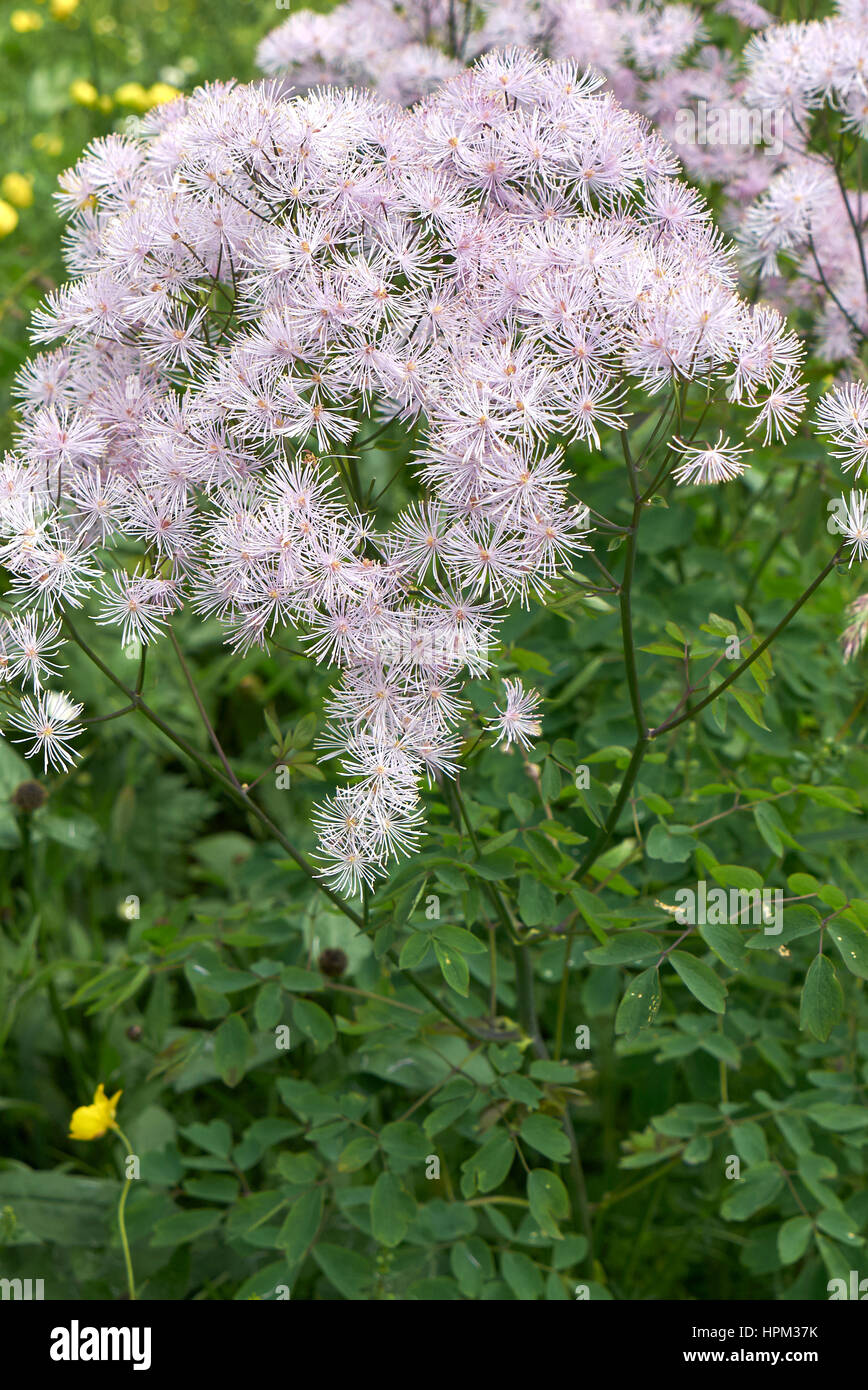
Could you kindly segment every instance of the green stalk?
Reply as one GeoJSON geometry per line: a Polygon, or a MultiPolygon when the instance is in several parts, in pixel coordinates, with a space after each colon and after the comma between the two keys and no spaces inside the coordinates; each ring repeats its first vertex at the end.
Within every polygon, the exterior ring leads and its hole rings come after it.
{"type": "MultiPolygon", "coordinates": [[[[124,1183],[118,1207],[118,1221],[121,1244],[123,1250],[130,1301],[136,1301],[136,1290],[130,1250],[125,1221],[125,1205],[133,1178],[127,1177],[124,1183]]],[[[126,1147],[128,1157],[132,1152],[130,1142],[119,1127],[115,1125],[115,1131],[126,1147]]]]}

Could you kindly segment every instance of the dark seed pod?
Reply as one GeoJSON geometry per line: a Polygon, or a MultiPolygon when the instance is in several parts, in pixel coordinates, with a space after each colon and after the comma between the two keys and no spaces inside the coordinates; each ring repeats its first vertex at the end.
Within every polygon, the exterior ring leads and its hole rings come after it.
{"type": "Polygon", "coordinates": [[[33,780],[28,780],[18,784],[11,796],[11,803],[19,810],[27,813],[31,813],[40,808],[46,801],[48,797],[48,791],[43,785],[33,780]]]}
{"type": "Polygon", "coordinates": [[[140,1040],[143,1035],[143,1030],[141,1026],[137,1024],[133,1024],[127,1028],[126,1035],[128,1039],[135,1042],[140,1040]]]}
{"type": "Polygon", "coordinates": [[[323,974],[330,978],[339,978],[345,971],[348,964],[348,958],[345,952],[339,948],[328,948],[323,950],[318,959],[318,967],[323,974]]]}

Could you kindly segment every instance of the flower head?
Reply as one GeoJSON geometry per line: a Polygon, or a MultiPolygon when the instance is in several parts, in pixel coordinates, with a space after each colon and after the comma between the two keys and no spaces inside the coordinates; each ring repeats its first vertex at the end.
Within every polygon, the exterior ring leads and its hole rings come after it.
{"type": "Polygon", "coordinates": [[[540,736],[541,724],[535,713],[536,708],[540,703],[542,698],[537,691],[526,691],[520,679],[512,680],[504,679],[503,683],[507,694],[506,707],[502,710],[496,704],[497,718],[492,721],[490,727],[499,730],[495,745],[505,739],[507,747],[517,741],[523,748],[530,748],[532,738],[540,736]]]}
{"type": "Polygon", "coordinates": [[[712,484],[729,481],[743,473],[745,465],[741,461],[742,454],[747,452],[743,446],[733,446],[721,431],[716,444],[696,446],[674,439],[672,447],[683,455],[685,461],[672,473],[677,483],[712,484]]]}
{"type": "Polygon", "coordinates": [[[846,664],[862,650],[868,637],[868,594],[863,594],[856,598],[847,608],[847,614],[850,621],[840,637],[843,659],[846,664]]]}
{"type": "Polygon", "coordinates": [[[121,1089],[110,1098],[105,1095],[104,1084],[100,1083],[95,1091],[92,1104],[75,1108],[71,1118],[69,1137],[77,1140],[88,1141],[100,1138],[110,1129],[117,1129],[115,1116],[119,1100],[122,1094],[121,1089]]]}
{"type": "Polygon", "coordinates": [[[29,697],[24,697],[20,707],[8,720],[12,726],[23,731],[24,737],[13,741],[30,744],[25,751],[28,758],[43,753],[45,771],[50,766],[64,772],[75,762],[75,754],[71,746],[73,740],[83,732],[83,727],[76,722],[84,707],[71,700],[62,692],[42,691],[35,702],[29,697]]]}
{"type": "Polygon", "coordinates": [[[838,524],[838,528],[850,550],[850,567],[856,559],[863,561],[868,559],[868,492],[852,489],[849,500],[841,498],[841,514],[838,524]]]}
{"type": "Polygon", "coordinates": [[[13,205],[5,199],[0,198],[0,237],[11,234],[17,226],[19,220],[18,213],[13,205]]]}

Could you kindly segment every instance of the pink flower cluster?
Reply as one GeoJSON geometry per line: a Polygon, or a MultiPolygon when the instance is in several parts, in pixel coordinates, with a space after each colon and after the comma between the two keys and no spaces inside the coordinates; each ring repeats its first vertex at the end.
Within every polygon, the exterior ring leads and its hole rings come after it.
{"type": "Polygon", "coordinates": [[[321,83],[360,84],[406,106],[418,101],[444,78],[487,51],[509,45],[539,49],[557,59],[593,65],[624,104],[648,116],[675,148],[688,174],[698,182],[723,186],[726,196],[723,225],[738,238],[742,265],[786,311],[802,306],[816,311],[814,339],[819,355],[835,362],[855,355],[868,332],[868,263],[863,242],[868,209],[862,188],[848,187],[834,158],[811,141],[819,118],[832,113],[846,140],[856,145],[868,132],[868,3],[864,0],[838,0],[833,18],[783,23],[755,0],[720,0],[713,8],[743,25],[742,55],[711,43],[700,12],[687,4],[628,0],[512,0],[508,3],[411,0],[397,8],[388,0],[349,0],[323,15],[300,10],[265,37],[257,54],[261,68],[304,89],[321,83]]]}
{"type": "Polygon", "coordinates": [[[868,212],[864,191],[843,176],[844,161],[855,155],[868,134],[868,92],[865,75],[868,64],[868,3],[864,0],[838,0],[836,15],[829,19],[777,25],[754,37],[745,51],[746,97],[754,108],[773,108],[782,113],[785,133],[784,157],[779,170],[743,215],[739,237],[748,263],[757,267],[764,282],[780,274],[790,281],[790,302],[814,302],[820,310],[815,332],[818,354],[834,361],[855,355],[868,333],[868,273],[863,233],[868,212]],[[830,128],[819,145],[814,136],[830,128]]]}
{"type": "MultiPolygon", "coordinates": [[[[411,105],[486,52],[513,47],[533,48],[557,60],[569,59],[604,73],[618,97],[634,107],[641,78],[673,70],[704,36],[701,15],[691,5],[604,0],[409,0],[397,7],[391,0],[346,0],[325,14],[299,9],[263,39],[257,52],[258,65],[265,74],[284,76],[299,90],[327,84],[362,86],[396,103],[411,105]]],[[[747,0],[731,0],[743,8],[747,0]]]]}
{"type": "MultiPolygon", "coordinates": [[[[738,297],[733,260],[662,139],[572,64],[515,50],[488,55],[409,111],[365,93],[328,89],[288,100],[279,83],[206,87],[152,113],[144,137],[100,139],[61,181],[71,279],[38,312],[35,336],[48,348],[20,376],[21,437],[0,471],[0,554],[25,621],[47,621],[32,643],[45,657],[25,657],[20,625],[7,671],[45,671],[64,615],[85,605],[125,643],[155,640],[183,604],[220,621],[241,653],[289,627],[316,660],[340,668],[323,745],[348,780],[317,812],[323,873],[344,892],[356,893],[420,840],[422,780],[455,773],[467,711],[462,682],[491,668],[499,619],[511,603],[546,597],[559,570],[584,548],[589,525],[561,451],[566,442],[598,447],[601,431],[625,427],[629,389],[641,401],[678,383],[717,384],[768,439],[790,432],[804,402],[799,345],[777,314],[738,297]],[[371,430],[415,426],[420,499],[384,528],[357,487],[354,462],[371,430]]],[[[525,742],[537,727],[534,696],[514,681],[493,725],[503,739],[525,742]]],[[[44,718],[33,735],[57,766],[67,745],[44,718]]],[[[714,478],[708,458],[686,471],[714,478]]]]}
{"type": "MultiPolygon", "coordinates": [[[[858,479],[868,467],[868,389],[862,381],[837,385],[821,398],[817,410],[817,431],[830,439],[830,453],[839,460],[843,472],[848,473],[852,470],[854,479],[858,479]]],[[[855,559],[868,560],[868,490],[851,489],[849,500],[842,496],[837,505],[837,529],[850,549],[850,565],[855,559]]]]}

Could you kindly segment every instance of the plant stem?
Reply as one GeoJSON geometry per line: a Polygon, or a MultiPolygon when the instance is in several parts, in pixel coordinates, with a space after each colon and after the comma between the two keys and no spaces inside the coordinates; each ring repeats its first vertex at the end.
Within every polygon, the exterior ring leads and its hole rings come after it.
{"type": "Polygon", "coordinates": [[[230,780],[237,789],[241,790],[240,783],[228,760],[207,713],[191,672],[182,651],[173,628],[169,625],[168,634],[203,724],[214,748],[230,780]]]}
{"type": "Polygon", "coordinates": [[[796,615],[811,596],[832,571],[840,557],[843,547],[841,545],[822,570],[763,641],[710,693],[678,717],[671,718],[656,728],[649,730],[648,737],[652,739],[657,737],[662,733],[678,727],[681,723],[694,718],[730,686],[755,662],[796,615]]]}
{"type": "Polygon", "coordinates": [[[482,1042],[496,1042],[517,1041],[520,1035],[516,1033],[501,1032],[496,1030],[478,1030],[461,1017],[448,1005],[443,1003],[431,989],[412,971],[406,969],[401,972],[434,1008],[442,1014],[466,1036],[482,1042]]]}
{"type": "Polygon", "coordinates": [[[575,874],[576,880],[579,881],[607,847],[613,835],[623,807],[637,777],[649,745],[650,735],[641,735],[636,742],[615,801],[605,822],[586,853],[575,874]]]}
{"type": "Polygon", "coordinates": [[[312,865],[296,849],[265,812],[241,787],[234,784],[207,759],[178,734],[134,691],[116,676],[106,664],[80,637],[65,613],[63,621],[73,641],[110,681],[126,695],[134,708],[153,724],[190,759],[200,767],[230,795],[263,825],[318,889],[332,902],[334,906],[358,926],[363,926],[363,918],[347,905],[341,897],[321,881],[312,865]]]}
{"type": "MultiPolygon", "coordinates": [[[[635,576],[638,534],[642,510],[648,497],[639,493],[636,469],[626,435],[622,433],[621,440],[634,502],[631,523],[628,533],[624,573],[619,596],[622,641],[625,657],[625,668],[631,704],[637,735],[630,761],[608,817],[589,847],[576,872],[578,882],[607,847],[615,831],[620,814],[637,777],[648,747],[649,737],[640,690],[632,609],[632,593],[635,576]]],[[[564,964],[567,971],[569,962],[568,955],[564,964]]]]}
{"type": "MultiPolygon", "coordinates": [[[[136,1294],[133,1270],[125,1220],[125,1206],[132,1179],[131,1177],[126,1177],[118,1206],[118,1223],[126,1270],[130,1301],[136,1301],[136,1294]]],[[[127,1155],[131,1155],[132,1151],[130,1142],[117,1125],[114,1129],[126,1147],[127,1155]]]]}
{"type": "Polygon", "coordinates": [[[633,626],[631,597],[635,570],[637,536],[641,504],[638,498],[634,506],[633,523],[627,542],[624,577],[620,589],[620,601],[621,627],[624,644],[626,674],[634,720],[639,736],[644,738],[647,732],[638,677],[636,650],[633,626]]]}

